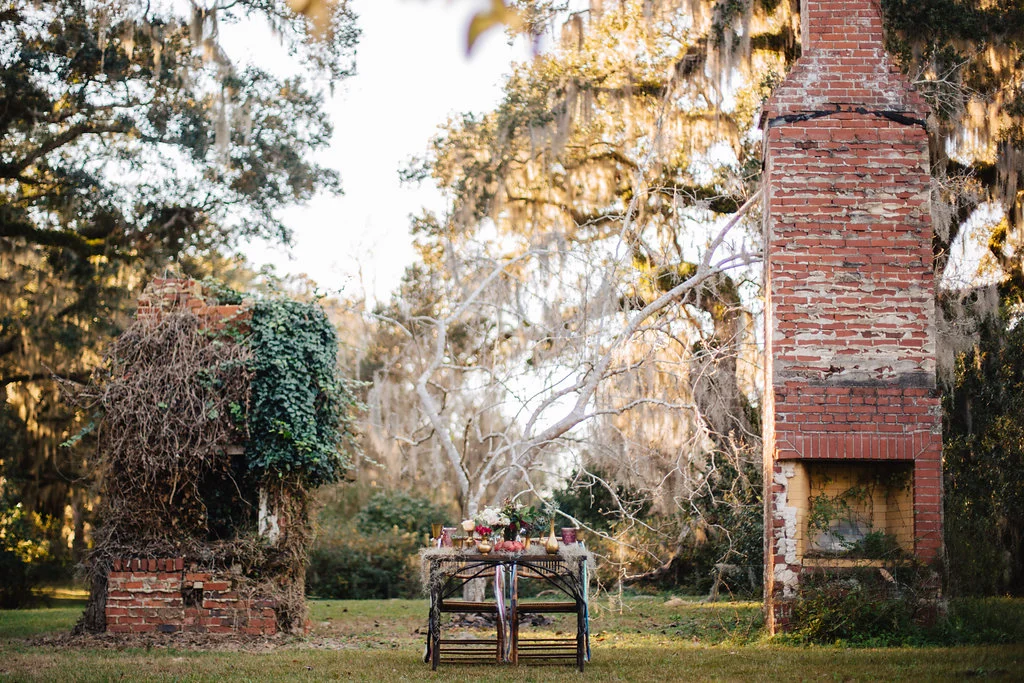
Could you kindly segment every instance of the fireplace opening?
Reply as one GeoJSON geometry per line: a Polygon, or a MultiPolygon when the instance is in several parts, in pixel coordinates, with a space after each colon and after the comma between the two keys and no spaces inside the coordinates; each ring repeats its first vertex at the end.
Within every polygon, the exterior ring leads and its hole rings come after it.
{"type": "Polygon", "coordinates": [[[910,557],[914,548],[913,519],[913,463],[828,461],[804,461],[801,465],[803,494],[794,500],[799,510],[800,548],[805,564],[820,560],[896,561],[910,557]]]}

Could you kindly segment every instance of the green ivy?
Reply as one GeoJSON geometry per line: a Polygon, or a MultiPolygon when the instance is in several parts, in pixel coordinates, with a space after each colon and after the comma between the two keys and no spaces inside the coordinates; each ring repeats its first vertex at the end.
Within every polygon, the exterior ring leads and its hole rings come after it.
{"type": "Polygon", "coordinates": [[[206,278],[201,282],[204,293],[208,298],[213,298],[218,305],[238,305],[242,303],[244,299],[244,294],[228,286],[213,278],[206,278]]]}
{"type": "Polygon", "coordinates": [[[249,341],[254,357],[248,425],[249,436],[247,450],[250,473],[257,477],[278,476],[296,476],[306,485],[315,486],[338,481],[349,466],[348,451],[353,434],[350,410],[355,401],[345,382],[337,373],[337,339],[334,330],[320,306],[285,300],[258,301],[253,308],[249,341]]]}

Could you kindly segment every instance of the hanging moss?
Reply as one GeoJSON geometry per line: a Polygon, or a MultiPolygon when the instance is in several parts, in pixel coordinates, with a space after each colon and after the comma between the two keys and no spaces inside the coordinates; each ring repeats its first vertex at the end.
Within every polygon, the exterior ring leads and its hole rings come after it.
{"type": "Polygon", "coordinates": [[[348,413],[355,401],[345,382],[337,373],[337,340],[335,331],[318,305],[284,300],[259,301],[254,306],[248,343],[253,357],[249,415],[247,421],[249,437],[246,449],[250,473],[258,477],[294,477],[306,485],[315,486],[338,481],[349,466],[347,451],[351,444],[352,423],[348,413]]]}

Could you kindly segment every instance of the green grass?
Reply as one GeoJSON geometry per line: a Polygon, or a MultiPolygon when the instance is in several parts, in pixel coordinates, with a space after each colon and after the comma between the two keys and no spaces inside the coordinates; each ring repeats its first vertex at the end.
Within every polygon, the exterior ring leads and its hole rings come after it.
{"type": "MultiPolygon", "coordinates": [[[[124,648],[102,638],[83,645],[46,644],[32,638],[68,630],[80,614],[81,604],[0,613],[0,680],[125,680],[197,681],[208,680],[521,681],[576,680],[599,681],[753,680],[962,680],[969,677],[990,680],[1020,680],[1024,674],[1024,643],[948,648],[854,649],[782,645],[764,636],[758,603],[710,603],[639,596],[626,601],[621,612],[600,599],[593,602],[591,623],[594,658],[583,677],[564,665],[519,666],[443,666],[435,673],[422,663],[426,602],[421,600],[361,601],[324,600],[311,602],[312,633],[306,638],[280,637],[264,643],[231,644],[203,651],[148,640],[149,647],[124,648]]],[[[960,609],[961,618],[998,628],[1001,622],[1024,623],[1024,600],[974,601],[974,614],[960,609]]],[[[569,633],[573,625],[562,617],[544,629],[569,633]]]]}

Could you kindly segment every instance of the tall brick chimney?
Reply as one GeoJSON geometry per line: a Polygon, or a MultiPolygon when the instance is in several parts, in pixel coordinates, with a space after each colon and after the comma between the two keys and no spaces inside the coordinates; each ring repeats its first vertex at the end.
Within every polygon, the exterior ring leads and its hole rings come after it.
{"type": "Polygon", "coordinates": [[[766,290],[766,373],[764,411],[765,532],[765,603],[770,629],[786,629],[804,576],[823,567],[836,571],[873,562],[857,554],[865,537],[883,538],[928,563],[941,553],[941,425],[935,381],[935,325],[926,104],[894,67],[884,49],[879,0],[804,0],[802,10],[803,54],[764,110],[766,290]]]}

